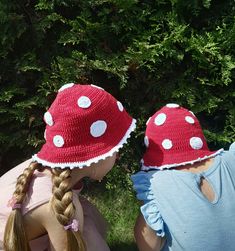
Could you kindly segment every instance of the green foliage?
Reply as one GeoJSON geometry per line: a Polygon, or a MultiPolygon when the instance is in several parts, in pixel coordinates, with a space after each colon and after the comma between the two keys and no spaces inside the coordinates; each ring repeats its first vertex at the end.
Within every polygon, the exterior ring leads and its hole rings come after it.
{"type": "Polygon", "coordinates": [[[138,119],[138,127],[134,137],[130,141],[129,148],[125,148],[121,164],[108,176],[107,186],[114,189],[116,181],[119,186],[130,187],[129,175],[138,169],[138,163],[144,149],[142,143],[144,134],[145,122],[154,111],[169,102],[176,102],[192,110],[201,120],[208,140],[212,148],[222,147],[235,140],[234,80],[235,74],[235,33],[234,16],[235,12],[234,1],[188,0],[162,0],[158,1],[148,0],[141,1],[135,0],[97,0],[77,1],[73,0],[53,1],[46,0],[26,1],[11,1],[1,0],[0,5],[0,109],[1,119],[0,148],[5,170],[23,158],[38,150],[43,142],[43,127],[42,116],[55,96],[56,90],[62,85],[69,82],[92,83],[103,87],[121,101],[129,112],[138,119]]]}
{"type": "Polygon", "coordinates": [[[126,192],[123,188],[114,190],[104,191],[104,187],[102,187],[102,184],[95,184],[95,186],[91,185],[84,189],[83,192],[84,196],[95,205],[97,206],[100,211],[107,221],[109,226],[108,230],[107,241],[111,251],[138,251],[133,235],[133,231],[136,219],[139,213],[139,203],[132,194],[126,192]]]}

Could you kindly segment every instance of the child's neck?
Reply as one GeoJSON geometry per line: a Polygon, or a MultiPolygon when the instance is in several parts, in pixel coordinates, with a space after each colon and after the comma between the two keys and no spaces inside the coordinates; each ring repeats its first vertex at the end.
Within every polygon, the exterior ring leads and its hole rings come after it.
{"type": "MultiPolygon", "coordinates": [[[[75,186],[77,186],[79,181],[86,176],[90,176],[87,174],[89,174],[89,170],[88,170],[89,168],[80,169],[78,168],[74,168],[71,173],[71,177],[69,187],[71,187],[71,188],[75,186]]],[[[51,177],[52,174],[50,168],[45,168],[43,171],[43,173],[51,177]]]]}
{"type": "Polygon", "coordinates": [[[207,170],[213,163],[214,159],[212,158],[199,162],[197,162],[193,164],[188,164],[184,166],[177,167],[176,169],[182,171],[190,172],[195,173],[199,173],[207,170]]]}

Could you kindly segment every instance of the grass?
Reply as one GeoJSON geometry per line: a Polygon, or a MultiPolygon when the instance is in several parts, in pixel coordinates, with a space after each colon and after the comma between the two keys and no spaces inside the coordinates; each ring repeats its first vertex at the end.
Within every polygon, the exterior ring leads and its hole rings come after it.
{"type": "Polygon", "coordinates": [[[133,233],[133,229],[135,222],[137,216],[139,211],[139,205],[136,199],[132,193],[121,188],[113,190],[108,190],[103,187],[103,185],[92,186],[85,193],[85,195],[88,199],[90,201],[97,206],[97,207],[109,223],[110,225],[110,229],[108,233],[107,240],[109,246],[112,251],[138,251],[134,241],[133,233]]]}

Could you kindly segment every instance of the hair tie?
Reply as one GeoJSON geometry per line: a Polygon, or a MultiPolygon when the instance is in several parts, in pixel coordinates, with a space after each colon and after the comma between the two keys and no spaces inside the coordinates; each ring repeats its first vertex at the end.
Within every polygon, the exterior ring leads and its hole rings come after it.
{"type": "Polygon", "coordinates": [[[73,219],[72,223],[65,226],[64,227],[65,230],[67,230],[71,229],[76,232],[79,230],[79,224],[78,220],[74,219],[73,219]]]}
{"type": "Polygon", "coordinates": [[[15,209],[20,209],[22,205],[21,203],[17,203],[17,201],[15,197],[13,196],[8,202],[7,207],[11,207],[13,211],[15,209]]]}
{"type": "Polygon", "coordinates": [[[17,203],[12,206],[12,210],[17,209],[21,209],[21,205],[23,204],[17,203]]]}

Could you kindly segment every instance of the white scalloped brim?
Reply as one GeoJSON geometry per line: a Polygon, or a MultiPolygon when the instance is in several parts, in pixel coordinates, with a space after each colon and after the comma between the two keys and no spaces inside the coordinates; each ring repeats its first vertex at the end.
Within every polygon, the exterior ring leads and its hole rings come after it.
{"type": "Polygon", "coordinates": [[[167,164],[160,166],[145,166],[143,162],[141,162],[142,166],[141,164],[141,170],[145,171],[149,171],[151,169],[156,169],[160,170],[173,168],[174,167],[178,167],[184,165],[190,164],[194,164],[195,162],[199,162],[204,160],[215,156],[219,154],[225,150],[222,148],[210,155],[207,155],[201,158],[197,158],[197,159],[185,162],[171,164],[167,164]]]}
{"type": "Polygon", "coordinates": [[[125,143],[127,143],[127,139],[130,138],[130,134],[135,130],[136,126],[136,120],[132,118],[132,122],[121,141],[114,147],[109,151],[107,153],[103,154],[91,159],[81,162],[77,162],[57,163],[53,163],[42,159],[37,156],[37,154],[33,155],[32,157],[33,161],[35,161],[43,165],[43,166],[47,166],[53,168],[59,167],[62,168],[69,168],[71,169],[76,168],[82,168],[86,166],[90,166],[93,163],[97,163],[98,161],[106,159],[107,157],[111,157],[114,153],[114,152],[118,152],[120,148],[122,148],[125,143]]]}

